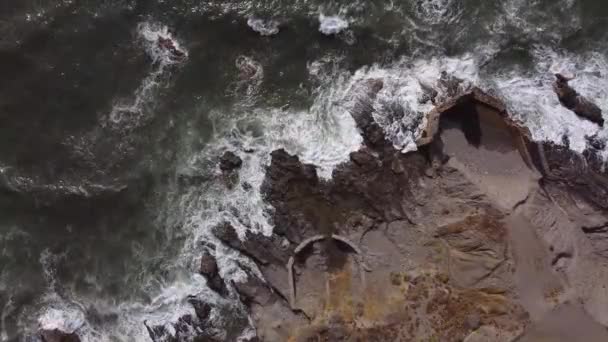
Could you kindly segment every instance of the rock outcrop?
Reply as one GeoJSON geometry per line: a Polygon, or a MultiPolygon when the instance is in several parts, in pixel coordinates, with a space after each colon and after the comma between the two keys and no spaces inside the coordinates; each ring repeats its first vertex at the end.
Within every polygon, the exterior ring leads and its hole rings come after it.
{"type": "Polygon", "coordinates": [[[207,251],[204,251],[201,257],[200,268],[200,274],[206,278],[208,286],[219,294],[224,297],[228,295],[228,291],[224,281],[219,274],[217,263],[214,257],[207,251]]]}
{"type": "Polygon", "coordinates": [[[76,333],[67,333],[62,331],[58,329],[54,329],[52,330],[44,330],[40,332],[40,337],[43,342],[80,342],[80,339],[76,333]]]}
{"type": "Polygon", "coordinates": [[[222,178],[225,185],[230,189],[231,189],[238,184],[239,178],[238,170],[242,167],[242,159],[232,152],[227,150],[220,158],[219,167],[222,173],[222,178]]]}
{"type": "Polygon", "coordinates": [[[288,331],[264,336],[263,341],[322,339],[334,341],[369,340],[511,341],[517,338],[554,338],[545,333],[543,322],[564,320],[561,308],[566,303],[582,303],[569,312],[570,319],[585,319],[594,329],[593,338],[605,338],[606,311],[596,301],[604,302],[601,284],[608,280],[608,270],[599,260],[608,249],[602,242],[608,231],[606,192],[608,180],[593,150],[581,155],[553,144],[533,142],[527,129],[510,119],[505,106],[497,99],[475,88],[445,100],[427,115],[427,126],[418,143],[418,151],[403,154],[393,148],[373,119],[371,101],[382,86],[381,79],[364,83],[365,92],[352,111],[366,145],[350,155],[352,160],[336,168],[330,181],[320,180],[313,165],[304,164],[283,150],[274,151],[262,190],[266,199],[274,208],[275,234],[271,237],[255,236],[242,241],[224,236],[222,240],[256,260],[266,282],[252,282],[239,291],[248,303],[256,303],[256,326],[267,329],[290,308],[302,313],[288,331]],[[583,281],[580,273],[592,265],[598,271],[591,280],[583,281]],[[356,252],[347,244],[325,238],[337,234],[354,243],[356,252]],[[269,300],[271,291],[259,291],[265,286],[272,288],[281,299],[269,300]]]}
{"type": "MultiPolygon", "coordinates": [[[[335,168],[331,181],[319,178],[314,167],[281,149],[273,151],[261,192],[274,209],[270,214],[275,228],[271,237],[245,231],[243,237],[226,221],[211,230],[220,241],[251,259],[258,266],[240,265],[247,277],[226,285],[219,275],[216,261],[208,251],[201,256],[200,272],[218,295],[237,297],[247,310],[259,341],[413,341],[527,341],[538,340],[561,341],[572,332],[553,333],[573,322],[582,322],[586,341],[607,341],[608,309],[608,262],[608,175],[593,143],[583,155],[552,143],[532,141],[529,131],[511,119],[503,102],[477,88],[463,90],[459,80],[444,76],[442,85],[453,93],[446,98],[430,91],[427,100],[437,104],[427,116],[427,125],[418,141],[418,151],[402,153],[392,146],[373,117],[373,99],[383,86],[382,80],[369,80],[362,85],[361,96],[351,111],[364,139],[364,147],[350,154],[350,160],[335,168]]],[[[216,335],[209,317],[211,306],[201,299],[191,300],[196,314],[183,316],[169,331],[166,326],[147,326],[153,340],[185,341],[194,336],[203,340],[235,340],[236,336],[216,335]]],[[[242,162],[234,155],[226,153],[219,164],[224,174],[234,174],[242,162]]],[[[226,309],[231,322],[241,329],[248,324],[243,316],[226,309]]]]}
{"type": "Polygon", "coordinates": [[[573,79],[558,73],[555,75],[556,79],[554,83],[553,88],[563,106],[569,109],[579,116],[595,123],[603,128],[604,122],[601,109],[595,104],[580,94],[567,83],[573,79]]]}

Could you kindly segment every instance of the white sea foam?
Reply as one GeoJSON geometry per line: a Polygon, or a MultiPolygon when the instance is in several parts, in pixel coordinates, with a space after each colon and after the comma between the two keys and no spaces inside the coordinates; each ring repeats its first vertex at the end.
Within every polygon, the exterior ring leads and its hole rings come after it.
{"type": "Polygon", "coordinates": [[[240,55],[235,61],[235,66],[239,73],[238,79],[232,83],[227,92],[238,99],[237,106],[241,108],[251,107],[255,105],[259,95],[260,87],[264,79],[264,70],[262,64],[249,56],[240,55]]]}
{"type": "Polygon", "coordinates": [[[328,16],[321,13],[319,16],[319,31],[324,34],[329,35],[337,34],[341,32],[349,27],[349,22],[345,19],[339,16],[334,15],[328,16]]]}
{"type": "Polygon", "coordinates": [[[460,1],[448,0],[420,0],[416,2],[416,8],[419,18],[425,22],[431,24],[449,24],[459,19],[462,12],[460,1]]]}
{"type": "MultiPolygon", "coordinates": [[[[344,116],[350,115],[350,110],[355,102],[361,95],[356,88],[368,80],[382,80],[384,86],[377,95],[373,103],[375,121],[382,127],[387,137],[396,148],[404,152],[415,150],[416,146],[415,142],[424,126],[425,114],[433,108],[432,102],[423,100],[426,94],[425,88],[431,88],[439,91],[438,98],[444,96],[445,90],[439,81],[443,72],[463,80],[460,86],[462,91],[478,82],[478,72],[475,59],[468,54],[459,58],[431,58],[427,60],[420,59],[416,60],[403,59],[395,64],[387,66],[374,65],[360,69],[344,81],[342,99],[346,99],[344,116]]],[[[342,120],[347,120],[343,116],[342,120]]]]}
{"type": "Polygon", "coordinates": [[[271,19],[270,20],[266,20],[259,18],[254,17],[250,17],[247,21],[248,26],[253,30],[263,36],[270,36],[275,35],[279,33],[279,22],[271,19]]]}
{"type": "Polygon", "coordinates": [[[508,0],[499,2],[502,15],[498,16],[496,22],[489,28],[492,33],[502,34],[508,36],[523,34],[529,38],[540,41],[552,39],[558,41],[566,34],[576,32],[581,26],[581,16],[577,15],[578,11],[575,1],[569,0],[557,0],[550,4],[537,0],[532,1],[528,0],[508,0]]]}
{"type": "Polygon", "coordinates": [[[68,333],[72,333],[83,326],[85,321],[84,314],[79,310],[74,308],[62,307],[57,308],[53,307],[46,307],[39,318],[39,325],[41,329],[48,330],[52,330],[56,329],[68,333]]]}
{"type": "Polygon", "coordinates": [[[181,46],[179,42],[172,34],[167,26],[158,23],[142,22],[137,27],[138,36],[141,40],[146,51],[152,60],[153,67],[151,71],[143,80],[131,98],[124,99],[115,104],[108,116],[108,124],[116,129],[123,130],[129,130],[140,126],[146,122],[152,114],[146,107],[151,104],[156,90],[164,83],[162,78],[169,66],[181,63],[187,58],[188,52],[181,46]],[[170,50],[163,48],[159,45],[159,38],[171,40],[175,49],[184,53],[184,57],[178,58],[170,50]]]}
{"type": "Polygon", "coordinates": [[[575,75],[575,79],[570,83],[578,92],[598,105],[605,114],[608,109],[608,81],[604,75],[608,75],[608,64],[606,58],[599,54],[575,55],[564,52],[559,52],[547,47],[539,46],[534,49],[535,68],[531,73],[523,74],[517,70],[497,75],[492,81],[496,89],[508,105],[511,113],[514,117],[525,124],[530,129],[534,139],[550,141],[561,144],[563,135],[568,137],[571,149],[581,152],[586,148],[586,137],[599,133],[601,137],[605,132],[592,122],[583,119],[561,105],[552,88],[554,78],[553,73],[560,72],[575,75]]]}
{"type": "Polygon", "coordinates": [[[61,284],[57,282],[55,271],[59,262],[64,258],[64,255],[51,253],[47,248],[40,253],[40,261],[48,287],[41,301],[42,306],[41,310],[38,314],[38,329],[51,330],[57,329],[66,333],[72,333],[85,327],[86,321],[83,308],[78,304],[59,295],[62,289],[61,284]]]}

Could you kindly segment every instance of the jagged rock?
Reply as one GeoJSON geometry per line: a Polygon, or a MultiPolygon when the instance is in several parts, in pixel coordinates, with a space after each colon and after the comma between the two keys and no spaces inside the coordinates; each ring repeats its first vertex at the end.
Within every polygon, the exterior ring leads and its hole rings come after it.
{"type": "Polygon", "coordinates": [[[245,281],[241,282],[235,282],[234,285],[242,301],[247,304],[255,303],[261,305],[267,305],[273,300],[278,300],[278,298],[268,286],[267,284],[256,276],[250,273],[245,281]]]}
{"type": "Polygon", "coordinates": [[[315,205],[318,201],[323,201],[323,195],[319,186],[321,182],[318,177],[314,166],[301,163],[297,156],[291,156],[285,150],[281,149],[271,152],[271,164],[267,171],[265,179],[261,187],[261,191],[266,201],[272,204],[277,212],[289,212],[291,207],[298,207],[298,210],[286,215],[274,215],[273,219],[275,228],[274,233],[287,237],[291,242],[301,242],[313,228],[317,220],[311,221],[307,215],[295,214],[303,211],[308,212],[316,210],[315,205]]]}
{"type": "Polygon", "coordinates": [[[561,146],[550,143],[537,144],[540,152],[536,152],[536,156],[535,160],[544,174],[546,181],[558,187],[566,188],[568,192],[586,200],[593,205],[604,210],[608,210],[608,175],[601,164],[593,160],[594,155],[590,153],[580,154],[561,146]]]}
{"type": "Polygon", "coordinates": [[[193,296],[188,299],[188,303],[193,307],[195,314],[187,314],[180,317],[174,322],[167,322],[171,326],[163,325],[153,325],[145,320],[144,324],[152,341],[157,342],[179,342],[202,341],[209,342],[234,341],[239,334],[247,325],[247,320],[245,316],[229,306],[218,306],[214,308],[227,318],[231,318],[221,326],[217,326],[209,320],[212,309],[212,305],[199,298],[193,296]]]}
{"type": "Polygon", "coordinates": [[[373,155],[368,151],[364,150],[361,150],[350,153],[350,159],[359,166],[365,168],[374,168],[380,166],[379,160],[373,155]]]}
{"type": "Polygon", "coordinates": [[[200,268],[199,272],[207,279],[207,284],[211,289],[215,291],[222,296],[225,296],[229,293],[224,282],[224,281],[219,274],[217,264],[215,258],[206,250],[201,257],[200,268]]]}
{"type": "Polygon", "coordinates": [[[289,340],[289,337],[294,335],[294,329],[305,326],[307,322],[306,319],[295,313],[290,309],[286,300],[282,297],[265,282],[245,267],[247,273],[247,277],[244,281],[232,283],[240,297],[241,301],[249,307],[251,312],[251,316],[255,322],[258,337],[260,341],[284,341],[289,340]]]}
{"type": "Polygon", "coordinates": [[[371,79],[362,85],[363,89],[351,111],[351,115],[355,121],[367,145],[373,148],[381,148],[390,145],[386,139],[383,130],[375,121],[372,116],[374,110],[373,103],[376,96],[383,88],[383,81],[379,79],[371,79]]]}
{"type": "Polygon", "coordinates": [[[192,305],[199,320],[206,321],[209,317],[212,308],[209,304],[199,300],[195,298],[191,298],[188,302],[192,305]]]}
{"type": "Polygon", "coordinates": [[[596,133],[595,135],[591,136],[586,136],[587,141],[592,148],[598,150],[604,150],[606,147],[606,141],[599,138],[596,133]]]}
{"type": "Polygon", "coordinates": [[[445,71],[442,71],[438,82],[439,87],[443,90],[443,97],[448,99],[457,97],[461,91],[461,85],[465,82],[461,79],[450,74],[445,71]]]}
{"type": "Polygon", "coordinates": [[[221,156],[220,161],[220,169],[224,172],[230,172],[239,169],[242,165],[242,159],[232,152],[231,151],[227,151],[221,156]]]}
{"type": "Polygon", "coordinates": [[[76,333],[67,333],[62,331],[58,329],[52,330],[43,330],[40,332],[40,336],[43,342],[79,342],[81,341],[79,337],[76,333]]]}
{"type": "Polygon", "coordinates": [[[282,241],[275,235],[269,237],[247,231],[244,240],[240,239],[234,227],[229,222],[225,222],[214,227],[212,232],[216,237],[229,246],[252,258],[259,264],[264,265],[271,263],[282,265],[286,263],[288,258],[286,250],[282,247],[282,241]]]}
{"type": "Polygon", "coordinates": [[[553,88],[563,106],[569,109],[579,116],[595,123],[603,127],[604,121],[601,109],[596,105],[581,95],[567,83],[573,78],[568,78],[558,73],[555,74],[556,80],[553,85],[553,88]]]}

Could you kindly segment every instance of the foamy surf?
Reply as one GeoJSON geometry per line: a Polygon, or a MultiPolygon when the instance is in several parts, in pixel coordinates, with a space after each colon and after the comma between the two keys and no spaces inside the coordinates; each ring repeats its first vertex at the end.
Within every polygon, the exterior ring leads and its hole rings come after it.
{"type": "Polygon", "coordinates": [[[333,15],[327,16],[321,13],[318,18],[319,22],[319,31],[326,35],[334,35],[339,33],[345,30],[349,27],[349,22],[345,19],[337,15],[333,15]]]}
{"type": "Polygon", "coordinates": [[[461,5],[459,1],[449,0],[422,0],[415,2],[415,7],[419,17],[425,22],[429,24],[449,24],[458,20],[462,13],[461,5]]]}
{"type": "Polygon", "coordinates": [[[405,58],[391,65],[385,66],[375,65],[360,69],[343,80],[341,85],[344,112],[348,116],[356,101],[362,96],[360,86],[371,80],[381,80],[384,86],[375,97],[372,104],[374,109],[373,116],[376,121],[384,131],[387,137],[397,149],[406,152],[416,150],[416,141],[421,133],[425,123],[425,116],[434,106],[428,95],[430,89],[437,91],[436,97],[439,102],[449,96],[445,85],[441,83],[442,75],[450,75],[461,80],[458,91],[463,92],[479,82],[478,71],[475,59],[468,54],[459,58],[438,58],[410,60],[405,58]]]}
{"type": "Polygon", "coordinates": [[[58,308],[52,307],[48,307],[43,311],[38,320],[39,327],[44,330],[53,330],[57,329],[67,333],[73,333],[84,326],[85,322],[84,315],[80,310],[72,308],[62,307],[58,308]]]}
{"type": "Polygon", "coordinates": [[[559,101],[552,88],[554,80],[554,73],[564,73],[577,76],[570,84],[580,93],[598,105],[605,114],[608,109],[608,81],[602,75],[608,74],[608,65],[604,56],[594,53],[576,56],[563,52],[559,52],[547,47],[539,46],[534,50],[535,68],[531,74],[523,74],[517,70],[498,75],[491,80],[509,107],[511,114],[529,128],[535,140],[544,141],[551,141],[557,144],[563,144],[565,136],[568,140],[570,148],[581,153],[587,148],[587,137],[597,134],[604,135],[605,130],[593,123],[578,117],[575,113],[565,108],[559,101]]]}
{"type": "Polygon", "coordinates": [[[254,31],[258,33],[263,36],[270,36],[275,35],[279,33],[279,22],[271,19],[269,20],[265,20],[260,18],[254,17],[250,17],[247,21],[247,25],[254,31]]]}
{"type": "Polygon", "coordinates": [[[168,71],[169,67],[182,63],[187,59],[188,53],[180,44],[178,40],[174,37],[167,26],[158,23],[142,22],[137,27],[137,34],[142,43],[145,50],[152,61],[152,68],[150,72],[143,80],[131,98],[118,101],[113,107],[108,116],[108,124],[119,130],[131,130],[145,123],[152,116],[151,111],[145,108],[151,104],[155,93],[160,86],[165,85],[163,78],[168,71]],[[180,55],[176,56],[175,51],[179,51],[180,55]]]}

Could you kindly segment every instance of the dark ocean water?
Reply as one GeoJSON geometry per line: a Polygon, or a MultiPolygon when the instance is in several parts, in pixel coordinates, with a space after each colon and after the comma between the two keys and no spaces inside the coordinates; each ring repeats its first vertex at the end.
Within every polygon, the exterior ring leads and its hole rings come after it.
{"type": "MultiPolygon", "coordinates": [[[[277,1],[138,1],[132,0],[2,1],[0,10],[0,341],[20,341],[43,327],[77,331],[85,341],[146,341],[145,320],[162,324],[176,319],[187,307],[186,296],[193,295],[221,303],[231,315],[243,314],[240,305],[223,301],[206,288],[204,279],[193,272],[204,243],[215,242],[208,229],[222,220],[230,220],[241,232],[247,229],[269,235],[268,209],[258,192],[271,149],[282,147],[317,165],[326,177],[361,141],[347,110],[362,80],[381,77],[386,85],[375,104],[379,121],[396,146],[409,150],[427,108],[418,101],[422,84],[433,85],[444,71],[494,92],[508,103],[515,118],[527,124],[535,138],[563,142],[565,134],[574,150],[585,149],[585,135],[595,134],[606,140],[608,133],[564,110],[550,92],[551,72],[575,73],[575,87],[608,111],[608,2],[597,0],[526,0],[277,1]],[[229,190],[222,184],[216,164],[219,154],[231,149],[245,160],[240,182],[252,185],[229,190]],[[171,38],[188,57],[178,62],[158,47],[158,36],[171,38]],[[276,23],[280,32],[271,36],[260,35],[247,22],[254,17],[271,27],[276,23]]],[[[237,262],[249,262],[236,252],[219,245],[216,254],[225,279],[242,277],[237,262]]],[[[231,329],[224,314],[214,313],[219,328],[231,329]]]]}

